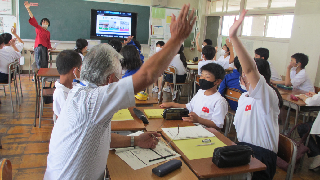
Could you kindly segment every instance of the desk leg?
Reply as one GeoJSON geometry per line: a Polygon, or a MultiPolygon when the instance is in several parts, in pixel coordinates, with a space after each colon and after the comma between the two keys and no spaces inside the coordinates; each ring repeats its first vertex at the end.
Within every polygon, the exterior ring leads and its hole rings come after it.
{"type": "Polygon", "coordinates": [[[43,88],[45,84],[44,85],[45,81],[45,79],[43,76],[42,81],[41,92],[40,105],[39,120],[39,128],[41,128],[41,117],[43,114],[43,88]]]}
{"type": "Polygon", "coordinates": [[[160,93],[158,96],[158,104],[162,103],[163,97],[163,90],[162,90],[164,86],[165,83],[164,76],[163,74],[161,85],[159,89],[159,93],[160,93]]]}
{"type": "Polygon", "coordinates": [[[35,112],[34,127],[36,127],[36,122],[38,111],[38,106],[39,108],[38,104],[39,100],[38,91],[38,85],[37,87],[38,80],[38,76],[37,78],[35,74],[34,76],[35,87],[36,93],[36,101],[35,112]]]}
{"type": "Polygon", "coordinates": [[[291,107],[291,104],[289,104],[289,108],[288,109],[286,118],[285,123],[283,126],[282,134],[283,133],[284,134],[286,129],[288,128],[288,124],[291,107]]]}
{"type": "Polygon", "coordinates": [[[30,53],[29,66],[29,79],[30,79],[31,65],[31,60],[32,62],[31,57],[32,55],[30,51],[30,53]]]}

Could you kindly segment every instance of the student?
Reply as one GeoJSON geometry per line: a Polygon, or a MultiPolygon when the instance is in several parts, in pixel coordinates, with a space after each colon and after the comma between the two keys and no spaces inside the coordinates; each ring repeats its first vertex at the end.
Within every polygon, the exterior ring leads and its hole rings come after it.
{"type": "Polygon", "coordinates": [[[143,64],[144,60],[144,57],[141,52],[141,46],[139,42],[140,41],[135,40],[133,36],[129,36],[124,42],[123,45],[134,45],[137,49],[139,53],[140,58],[143,64]]]}
{"type": "MultiPolygon", "coordinates": [[[[172,60],[169,66],[172,66],[176,68],[176,83],[184,83],[186,79],[187,74],[187,65],[186,58],[183,52],[184,51],[184,47],[182,44],[177,54],[172,60]]],[[[171,92],[171,90],[169,89],[172,89],[173,98],[171,99],[176,100],[177,96],[177,91],[173,91],[174,87],[174,85],[172,84],[170,84],[170,87],[167,83],[167,88],[164,88],[164,91],[171,92]],[[170,88],[168,88],[169,86],[170,88]]],[[[165,82],[170,83],[173,83],[173,75],[171,74],[165,74],[164,78],[165,82]]]]}
{"type": "Polygon", "coordinates": [[[87,50],[88,44],[87,40],[83,39],[79,38],[81,39],[77,39],[76,43],[76,47],[75,51],[80,54],[82,61],[84,57],[83,52],[84,54],[87,50]]]}
{"type": "Polygon", "coordinates": [[[49,147],[49,153],[47,157],[47,168],[44,176],[44,180],[58,179],[90,179],[99,180],[103,178],[109,151],[110,148],[126,147],[131,146],[138,146],[142,148],[155,148],[159,141],[153,136],[160,137],[161,135],[155,132],[150,132],[144,133],[139,136],[127,136],[111,133],[111,120],[114,114],[121,109],[131,107],[135,105],[134,94],[146,88],[153,83],[168,66],[183,42],[190,34],[196,19],[195,16],[193,19],[194,9],[188,19],[189,5],[184,5],[177,18],[173,15],[170,26],[171,36],[166,45],[156,56],[151,56],[142,66],[138,72],[131,76],[121,79],[121,68],[120,59],[122,58],[109,44],[100,44],[91,48],[84,60],[81,70],[81,83],[76,84],[69,93],[63,109],[60,114],[59,119],[54,126],[52,132],[49,147]]]}
{"type": "MultiPolygon", "coordinates": [[[[164,41],[158,41],[156,44],[156,53],[160,51],[163,47],[165,45],[164,41]]],[[[154,84],[154,88],[152,90],[153,92],[158,93],[159,92],[158,83],[158,78],[154,84]]]]}
{"type": "Polygon", "coordinates": [[[208,45],[212,46],[212,40],[208,39],[205,39],[202,44],[202,47],[200,47],[199,42],[200,31],[199,33],[198,31],[196,38],[196,42],[197,50],[200,52],[202,52],[202,49],[203,47],[208,45]]]}
{"type": "Polygon", "coordinates": [[[5,45],[3,36],[0,36],[0,75],[0,83],[8,83],[9,75],[8,69],[8,65],[21,57],[21,54],[15,44],[15,40],[13,39],[11,39],[9,43],[12,48],[4,48],[5,45]]]}
{"type": "Polygon", "coordinates": [[[214,62],[213,59],[215,56],[216,52],[215,48],[210,45],[207,45],[202,48],[202,56],[200,61],[199,59],[198,66],[198,75],[201,75],[201,67],[209,63],[213,63],[214,62]]]}
{"type": "Polygon", "coordinates": [[[226,44],[222,47],[221,51],[221,55],[217,61],[221,65],[224,69],[228,69],[233,70],[234,66],[233,61],[234,63],[234,57],[233,48],[232,44],[229,39],[226,39],[226,44]]]}
{"type": "Polygon", "coordinates": [[[65,50],[61,52],[57,56],[56,60],[56,64],[58,72],[60,75],[60,79],[59,79],[55,82],[55,86],[56,88],[53,95],[53,110],[55,115],[59,117],[61,111],[64,105],[68,95],[69,91],[72,89],[74,80],[80,78],[80,69],[82,64],[82,60],[80,55],[76,52],[71,50],[65,50]]]}
{"type": "Polygon", "coordinates": [[[240,79],[241,84],[249,91],[242,94],[238,102],[238,107],[234,119],[234,123],[237,133],[237,137],[239,141],[238,145],[247,145],[252,148],[256,158],[266,165],[267,169],[262,171],[254,172],[252,178],[253,180],[268,179],[272,179],[276,171],[276,164],[278,147],[279,135],[278,115],[280,111],[279,109],[282,105],[282,99],[280,94],[277,89],[270,85],[270,81],[271,73],[269,64],[264,60],[258,58],[255,62],[249,54],[237,36],[238,27],[242,24],[245,15],[247,11],[243,10],[238,20],[235,20],[234,24],[230,27],[229,36],[235,49],[236,54],[238,55],[241,66],[240,79]]]}
{"type": "MultiPolygon", "coordinates": [[[[310,121],[299,126],[298,127],[298,132],[300,137],[303,137],[309,130],[311,126],[311,129],[310,134],[315,136],[310,136],[308,144],[308,147],[311,151],[307,153],[309,158],[313,158],[312,162],[309,166],[309,169],[315,171],[319,171],[320,169],[320,113],[319,113],[314,122],[310,121]]],[[[317,94],[313,92],[311,92],[304,94],[296,96],[307,104],[307,106],[320,106],[320,92],[317,94]]]]}
{"type": "Polygon", "coordinates": [[[277,84],[282,84],[286,86],[291,86],[294,88],[309,92],[309,91],[314,92],[314,87],[311,81],[306,73],[305,67],[308,63],[308,56],[302,53],[297,53],[291,56],[291,61],[287,68],[286,76],[285,81],[271,81],[272,83],[277,84]]]}
{"type": "MultiPolygon", "coordinates": [[[[19,43],[16,44],[16,48],[18,49],[18,52],[21,52],[22,51],[24,46],[24,42],[21,39],[17,34],[16,32],[16,28],[14,27],[11,28],[11,33],[16,37],[19,43]]],[[[10,46],[10,42],[12,39],[12,35],[9,33],[4,33],[0,35],[4,38],[4,40],[5,46],[3,47],[4,49],[9,48],[13,49],[12,48],[11,44],[10,46]]]]}
{"type": "Polygon", "coordinates": [[[140,58],[139,53],[136,48],[135,46],[131,45],[126,45],[121,49],[120,53],[123,57],[123,61],[121,62],[123,69],[126,69],[126,71],[122,78],[133,75],[134,74],[139,70],[143,62],[142,62],[140,58]]]}
{"type": "Polygon", "coordinates": [[[109,43],[119,54],[122,48],[122,44],[119,40],[115,39],[112,39],[109,43]]]}
{"type": "MultiPolygon", "coordinates": [[[[266,48],[264,48],[260,47],[262,48],[257,48],[255,51],[255,58],[259,58],[263,59],[267,61],[269,57],[269,50],[266,48]]],[[[282,79],[280,75],[278,74],[276,70],[270,62],[268,60],[269,66],[270,64],[271,76],[271,80],[274,81],[282,81],[282,79]]]]}
{"type": "Polygon", "coordinates": [[[36,35],[34,48],[35,52],[35,59],[37,66],[38,69],[43,68],[48,68],[48,50],[52,49],[50,39],[50,32],[46,29],[50,26],[50,22],[47,18],[43,18],[40,22],[40,25],[38,25],[37,21],[33,15],[30,9],[30,5],[27,0],[26,2],[25,0],[24,4],[28,12],[30,17],[29,21],[30,25],[34,26],[35,27],[36,35]]]}
{"type": "Polygon", "coordinates": [[[226,101],[217,90],[218,87],[225,75],[225,70],[219,65],[214,63],[210,63],[201,67],[200,89],[197,93],[188,104],[180,104],[172,102],[164,103],[159,106],[162,108],[187,108],[189,111],[189,117],[183,117],[183,120],[195,123],[199,123],[207,127],[212,127],[218,129],[223,128],[225,116],[228,110],[228,106],[226,101]]]}
{"type": "MultiPolygon", "coordinates": [[[[239,71],[241,67],[240,63],[237,56],[234,59],[234,65],[236,68],[237,69],[233,69],[233,73],[227,74],[221,83],[219,88],[219,92],[222,96],[226,96],[225,95],[227,88],[231,88],[236,89],[243,93],[244,92],[246,92],[246,90],[242,89],[240,85],[240,80],[239,82],[240,75],[239,71]]],[[[233,100],[227,99],[227,103],[228,102],[231,109],[235,111],[236,111],[238,106],[238,102],[233,100]]]]}

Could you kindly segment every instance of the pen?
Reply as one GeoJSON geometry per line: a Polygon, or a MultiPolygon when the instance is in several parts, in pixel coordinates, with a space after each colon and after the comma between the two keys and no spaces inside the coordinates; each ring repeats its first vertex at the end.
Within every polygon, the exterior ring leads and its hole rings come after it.
{"type": "Polygon", "coordinates": [[[178,125],[178,135],[179,133],[179,123],[178,125]]]}
{"type": "Polygon", "coordinates": [[[153,135],[155,134],[151,134],[151,135],[153,138],[154,139],[158,141],[160,140],[158,138],[153,135]]]}
{"type": "Polygon", "coordinates": [[[213,142],[211,143],[201,144],[195,146],[204,146],[216,144],[213,142]]]}
{"type": "Polygon", "coordinates": [[[172,154],[170,155],[164,156],[154,159],[149,160],[149,162],[156,161],[156,160],[165,159],[169,157],[174,156],[176,154],[172,154]]]}

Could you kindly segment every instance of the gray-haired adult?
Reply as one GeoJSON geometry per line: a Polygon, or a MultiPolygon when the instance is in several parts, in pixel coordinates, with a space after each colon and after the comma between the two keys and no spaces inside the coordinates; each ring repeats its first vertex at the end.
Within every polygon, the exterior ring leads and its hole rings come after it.
{"type": "Polygon", "coordinates": [[[79,84],[75,85],[69,93],[64,107],[53,129],[49,147],[49,154],[47,160],[47,167],[44,179],[103,179],[103,175],[107,160],[109,148],[133,146],[138,146],[144,148],[155,148],[158,142],[154,136],[159,137],[160,134],[153,132],[148,132],[136,137],[129,137],[111,133],[111,119],[118,110],[134,106],[135,104],[134,94],[146,88],[153,83],[168,66],[183,42],[189,35],[195,22],[194,9],[188,18],[188,14],[190,5],[184,5],[177,19],[173,14],[170,28],[171,34],[171,38],[166,44],[163,49],[143,64],[138,72],[133,75],[120,80],[121,74],[120,56],[111,46],[104,44],[99,45],[95,47],[85,56],[81,72],[81,79],[79,84]]]}

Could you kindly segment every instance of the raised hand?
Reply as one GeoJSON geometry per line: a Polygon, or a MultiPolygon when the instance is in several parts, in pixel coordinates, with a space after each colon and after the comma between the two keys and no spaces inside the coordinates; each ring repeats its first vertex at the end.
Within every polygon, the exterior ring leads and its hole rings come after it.
{"type": "Polygon", "coordinates": [[[25,0],[24,5],[27,9],[30,8],[30,5],[28,1],[26,1],[25,0]]]}
{"type": "Polygon", "coordinates": [[[129,43],[133,38],[135,36],[129,36],[125,41],[124,39],[123,45],[125,45],[129,43]]]}
{"type": "Polygon", "coordinates": [[[227,38],[226,41],[227,48],[228,46],[229,48],[232,47],[232,44],[229,38],[227,38]]]}
{"type": "Polygon", "coordinates": [[[16,39],[11,39],[9,42],[10,46],[15,46],[16,39]]]}
{"type": "Polygon", "coordinates": [[[194,17],[194,10],[195,12],[194,8],[189,16],[188,17],[189,7],[190,9],[190,4],[183,6],[177,19],[176,16],[172,14],[172,18],[170,26],[170,29],[171,37],[180,41],[181,41],[181,43],[189,36],[192,30],[194,24],[196,20],[196,17],[194,17]]]}
{"type": "Polygon", "coordinates": [[[240,15],[239,19],[237,21],[235,17],[234,24],[230,27],[229,32],[229,36],[230,38],[238,36],[237,35],[237,33],[238,29],[243,21],[246,13],[248,12],[246,11],[249,11],[244,9],[240,15]]]}
{"type": "Polygon", "coordinates": [[[16,28],[13,26],[12,25],[11,32],[12,34],[16,34],[17,32],[16,28]]]}

